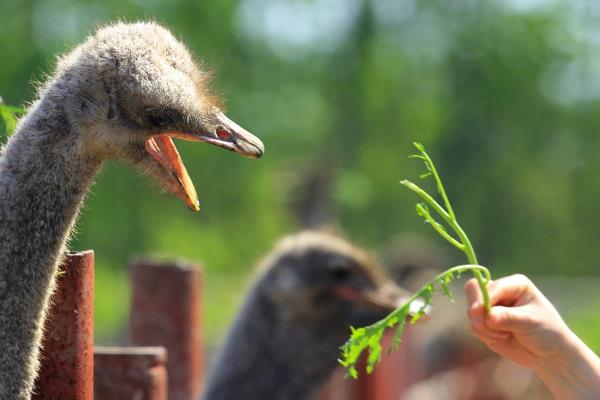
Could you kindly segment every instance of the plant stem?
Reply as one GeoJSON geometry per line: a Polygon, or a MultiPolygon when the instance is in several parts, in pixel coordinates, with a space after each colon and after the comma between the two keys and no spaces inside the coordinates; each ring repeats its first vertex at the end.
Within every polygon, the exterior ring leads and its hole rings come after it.
{"type": "Polygon", "coordinates": [[[452,219],[446,210],[430,195],[424,190],[417,185],[412,182],[408,180],[403,180],[399,182],[417,194],[428,204],[449,224],[451,223],[452,219]]]}
{"type": "Polygon", "coordinates": [[[421,204],[417,204],[417,211],[439,234],[454,246],[463,251],[464,249],[464,245],[458,241],[447,232],[446,229],[433,218],[430,213],[424,205],[420,203],[421,204]]]}
{"type": "MultiPolygon", "coordinates": [[[[467,258],[469,263],[474,264],[479,264],[473,247],[468,237],[462,228],[455,219],[453,227],[464,247],[464,252],[467,258]]],[[[491,278],[490,276],[486,277],[485,282],[479,270],[475,269],[474,268],[473,272],[482,293],[484,308],[487,311],[489,311],[491,307],[490,303],[489,294],[487,288],[487,284],[491,278]]]]}
{"type": "MultiPolygon", "coordinates": [[[[389,322],[402,318],[402,316],[408,314],[408,309],[412,302],[422,297],[424,292],[425,292],[431,287],[443,280],[449,275],[460,274],[466,271],[476,272],[481,276],[485,275],[486,282],[491,279],[491,275],[488,269],[484,266],[472,264],[466,264],[453,267],[440,273],[423,285],[422,288],[414,293],[405,301],[403,306],[394,310],[383,319],[363,328],[368,331],[373,330],[383,329],[394,325],[389,322]]],[[[342,347],[351,346],[352,344],[352,340],[350,340],[342,347]]]]}
{"type": "Polygon", "coordinates": [[[411,295],[409,299],[383,319],[371,325],[357,329],[351,328],[351,336],[341,348],[342,358],[339,362],[347,369],[348,375],[356,379],[358,375],[356,365],[363,351],[368,349],[369,353],[366,369],[367,373],[371,373],[376,363],[380,361],[382,348],[381,341],[385,330],[396,326],[396,332],[390,350],[399,344],[408,316],[411,315],[410,323],[414,323],[427,313],[427,307],[432,304],[432,299],[435,293],[440,291],[452,301],[453,295],[448,284],[463,272],[471,271],[475,277],[481,290],[485,309],[490,310],[490,301],[487,286],[491,279],[491,275],[488,269],[479,264],[473,247],[467,235],[458,222],[437,170],[422,144],[413,143],[420,153],[409,157],[423,160],[428,171],[420,177],[433,176],[444,205],[440,204],[428,193],[420,187],[412,182],[403,179],[400,183],[418,195],[424,202],[416,204],[416,212],[442,237],[465,254],[469,264],[456,266],[449,269],[439,274],[427,283],[418,291],[411,295]],[[437,213],[452,230],[439,223],[430,211],[429,207],[437,213]],[[419,304],[415,304],[419,310],[411,310],[411,306],[418,298],[423,301],[419,304]]]}
{"type": "MultiPolygon", "coordinates": [[[[424,217],[442,237],[443,237],[460,250],[464,252],[467,258],[468,262],[475,265],[479,264],[473,247],[468,237],[458,222],[439,175],[433,162],[422,144],[418,143],[413,144],[421,154],[414,157],[422,159],[436,182],[438,191],[444,203],[445,208],[438,203],[434,198],[416,184],[406,180],[399,182],[414,192],[418,195],[437,212],[454,231],[459,238],[460,244],[457,245],[456,240],[450,236],[447,232],[441,233],[440,228],[432,223],[433,218],[425,213],[424,217]]],[[[486,287],[487,283],[483,278],[480,271],[475,269],[473,272],[482,293],[485,311],[489,311],[490,305],[489,294],[486,287]]]]}
{"type": "MultiPolygon", "coordinates": [[[[429,287],[443,279],[448,275],[459,274],[466,271],[470,271],[478,274],[483,278],[482,272],[484,274],[487,282],[491,279],[491,275],[488,269],[483,266],[475,264],[465,264],[452,267],[435,276],[435,277],[423,285],[421,289],[413,294],[405,303],[405,307],[410,307],[410,304],[415,300],[421,297],[422,293],[429,287]]],[[[391,313],[385,318],[372,325],[387,325],[388,321],[402,313],[404,307],[397,309],[391,313]]]]}

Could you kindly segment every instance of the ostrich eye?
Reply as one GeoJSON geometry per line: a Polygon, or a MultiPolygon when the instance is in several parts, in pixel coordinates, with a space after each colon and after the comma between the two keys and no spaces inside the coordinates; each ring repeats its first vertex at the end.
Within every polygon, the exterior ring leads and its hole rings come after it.
{"type": "Polygon", "coordinates": [[[330,267],[330,274],[333,280],[337,282],[345,281],[346,280],[350,277],[351,273],[350,269],[343,265],[337,264],[335,264],[330,267]]]}
{"type": "Polygon", "coordinates": [[[173,124],[174,120],[173,113],[167,110],[150,110],[147,115],[147,119],[150,125],[155,128],[164,128],[173,124]]]}

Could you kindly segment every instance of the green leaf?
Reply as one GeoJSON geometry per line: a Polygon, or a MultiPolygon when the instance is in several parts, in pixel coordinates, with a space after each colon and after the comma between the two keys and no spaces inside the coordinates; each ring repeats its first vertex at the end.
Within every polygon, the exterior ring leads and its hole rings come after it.
{"type": "Polygon", "coordinates": [[[449,287],[449,285],[453,280],[455,275],[451,274],[447,274],[444,278],[440,279],[440,283],[443,294],[452,302],[454,302],[454,295],[452,291],[449,287]]]}
{"type": "Polygon", "coordinates": [[[0,96],[0,134],[7,137],[14,132],[17,122],[17,117],[25,113],[24,109],[16,107],[12,107],[4,104],[0,96]]]}
{"type": "Polygon", "coordinates": [[[393,349],[395,349],[399,346],[402,339],[402,335],[404,331],[407,316],[408,312],[408,307],[406,310],[406,314],[401,315],[403,318],[399,320],[398,326],[397,326],[395,334],[392,340],[392,345],[389,350],[390,353],[393,349]]]}
{"type": "Polygon", "coordinates": [[[418,149],[421,153],[423,153],[425,152],[425,148],[423,144],[419,142],[413,142],[414,147],[418,149]]]}
{"type": "Polygon", "coordinates": [[[433,283],[431,283],[427,285],[426,284],[425,288],[420,291],[420,299],[422,300],[422,304],[418,311],[413,315],[410,321],[411,325],[415,323],[425,315],[428,308],[432,303],[432,298],[435,291],[433,283]]]}

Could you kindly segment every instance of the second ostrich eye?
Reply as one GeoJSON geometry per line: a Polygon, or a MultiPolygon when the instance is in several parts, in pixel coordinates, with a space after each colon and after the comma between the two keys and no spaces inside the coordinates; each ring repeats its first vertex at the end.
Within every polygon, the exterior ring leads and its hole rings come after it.
{"type": "Polygon", "coordinates": [[[330,274],[334,281],[336,282],[340,282],[345,281],[350,277],[351,273],[350,269],[345,266],[341,265],[334,265],[330,267],[330,274]]]}
{"type": "Polygon", "coordinates": [[[150,125],[155,128],[165,128],[173,124],[173,117],[171,113],[165,110],[150,110],[147,115],[147,119],[150,125]]]}

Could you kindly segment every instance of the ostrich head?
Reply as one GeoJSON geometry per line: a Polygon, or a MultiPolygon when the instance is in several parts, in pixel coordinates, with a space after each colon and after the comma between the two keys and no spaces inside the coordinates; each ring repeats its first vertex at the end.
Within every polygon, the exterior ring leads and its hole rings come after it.
{"type": "Polygon", "coordinates": [[[265,148],[260,140],[226,117],[221,111],[216,97],[211,94],[207,85],[210,75],[195,62],[186,47],[168,31],[155,23],[118,24],[99,29],[80,46],[59,60],[54,86],[46,89],[60,97],[70,126],[77,134],[83,150],[88,156],[100,159],[114,158],[128,161],[154,177],[162,187],[177,195],[193,210],[199,210],[199,203],[194,186],[173,142],[173,138],[210,143],[252,158],[260,158],[265,148]]]}
{"type": "Polygon", "coordinates": [[[284,238],[259,266],[257,278],[216,360],[205,384],[203,399],[271,398],[276,399],[313,399],[313,395],[336,367],[340,347],[348,337],[350,326],[362,326],[371,324],[382,318],[403,301],[409,294],[388,280],[376,261],[361,250],[341,239],[328,234],[304,232],[284,238]]]}
{"type": "MultiPolygon", "coordinates": [[[[348,325],[361,326],[373,323],[397,307],[406,298],[408,293],[391,282],[373,257],[343,240],[332,235],[313,232],[305,232],[283,239],[262,265],[266,271],[260,285],[270,302],[278,312],[280,321],[289,326],[300,326],[317,334],[329,337],[340,345],[348,333],[348,325]]],[[[337,351],[337,346],[333,346],[333,352],[337,351]]]]}

